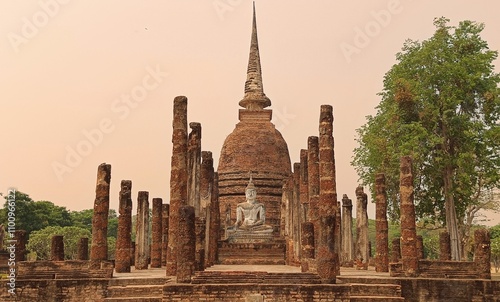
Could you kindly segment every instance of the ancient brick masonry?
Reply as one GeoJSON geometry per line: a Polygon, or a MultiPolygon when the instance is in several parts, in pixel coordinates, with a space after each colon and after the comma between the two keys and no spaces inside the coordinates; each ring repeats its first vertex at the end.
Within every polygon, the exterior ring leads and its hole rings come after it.
{"type": "Polygon", "coordinates": [[[402,268],[406,276],[414,276],[418,275],[418,258],[416,244],[417,234],[416,234],[414,197],[413,186],[412,161],[411,157],[405,156],[400,159],[400,189],[401,233],[401,251],[403,268],[402,268]]]}
{"type": "Polygon", "coordinates": [[[83,237],[79,239],[79,240],[77,248],[77,260],[88,260],[89,258],[89,251],[88,246],[89,240],[87,237],[83,237]]]}
{"type": "Polygon", "coordinates": [[[393,238],[392,242],[391,257],[391,261],[392,263],[396,263],[400,261],[401,259],[401,241],[400,237],[396,237],[398,238],[393,238]]]}
{"type": "Polygon", "coordinates": [[[356,210],[356,231],[357,235],[356,240],[356,253],[357,269],[367,269],[369,261],[369,249],[368,226],[367,203],[367,196],[364,192],[363,187],[358,186],[355,191],[357,199],[356,210]]]}
{"type": "Polygon", "coordinates": [[[317,246],[319,231],[319,220],[318,207],[320,187],[319,168],[319,138],[316,136],[309,136],[308,139],[308,159],[307,163],[308,171],[308,182],[309,204],[309,208],[307,220],[314,224],[314,236],[315,246],[317,246]]]}
{"type": "Polygon", "coordinates": [[[341,265],[345,267],[352,267],[354,258],[354,245],[352,229],[353,224],[352,219],[352,200],[348,198],[347,194],[344,194],[342,200],[342,211],[343,209],[342,217],[343,215],[342,224],[342,244],[341,265]]]}
{"type": "Polygon", "coordinates": [[[440,253],[439,260],[445,261],[447,260],[451,260],[451,242],[449,233],[446,231],[444,231],[440,233],[439,239],[440,253]]]}
{"type": "Polygon", "coordinates": [[[183,96],[179,96],[174,99],[173,120],[173,130],[172,139],[173,147],[171,161],[170,196],[170,208],[167,257],[166,270],[167,275],[172,276],[176,276],[177,259],[178,229],[179,223],[178,216],[180,207],[187,204],[187,181],[188,177],[187,172],[187,98],[183,96]]]}
{"type": "Polygon", "coordinates": [[[161,259],[162,266],[166,266],[167,255],[168,245],[168,239],[169,219],[169,213],[170,205],[168,204],[163,204],[162,207],[162,261],[161,259]]]}
{"type": "Polygon", "coordinates": [[[389,272],[389,260],[388,231],[387,208],[387,200],[385,178],[385,174],[377,174],[375,180],[376,202],[376,251],[375,264],[377,272],[389,272]]]}
{"type": "Polygon", "coordinates": [[[96,189],[96,196],[94,204],[92,223],[92,240],[90,260],[93,261],[107,260],[108,256],[107,251],[107,231],[108,223],[109,201],[109,195],[111,175],[111,165],[104,163],[98,166],[96,189]]]}
{"type": "Polygon", "coordinates": [[[314,235],[314,224],[311,222],[303,222],[301,229],[301,246],[302,250],[301,259],[301,272],[305,272],[309,271],[309,264],[311,260],[315,258],[314,235]]]}
{"type": "Polygon", "coordinates": [[[300,231],[302,221],[301,220],[302,207],[300,201],[300,163],[294,163],[293,178],[293,198],[291,202],[292,206],[292,225],[293,231],[292,235],[293,247],[293,262],[300,263],[301,245],[300,237],[301,237],[300,231]]]}
{"type": "Polygon", "coordinates": [[[480,278],[491,279],[491,246],[490,235],[487,229],[477,229],[474,233],[475,250],[474,257],[474,262],[478,273],[480,278]]]}
{"type": "Polygon", "coordinates": [[[152,203],[152,227],[151,225],[152,230],[151,235],[152,233],[151,244],[151,268],[161,268],[162,250],[162,198],[153,198],[152,203]]]}
{"type": "Polygon", "coordinates": [[[27,232],[24,230],[16,230],[14,234],[14,238],[16,239],[15,246],[15,257],[16,261],[25,261],[27,237],[27,232]]]}
{"type": "Polygon", "coordinates": [[[119,210],[118,225],[116,246],[115,259],[115,269],[117,273],[130,272],[131,263],[131,244],[132,222],[132,201],[131,196],[132,182],[129,180],[121,180],[121,189],[119,195],[119,210]]]}
{"type": "Polygon", "coordinates": [[[299,188],[300,192],[301,214],[301,221],[303,222],[307,221],[309,205],[308,178],[308,150],[304,149],[300,149],[300,181],[299,188]]]}
{"type": "Polygon", "coordinates": [[[319,136],[319,163],[320,189],[318,209],[319,217],[319,233],[316,254],[318,274],[325,283],[334,283],[336,277],[340,272],[339,256],[336,250],[340,250],[336,246],[340,242],[334,242],[334,238],[337,237],[335,227],[335,218],[338,204],[337,203],[336,181],[334,153],[333,124],[333,107],[329,105],[322,105],[320,113],[319,136]]]}
{"type": "Polygon", "coordinates": [[[195,269],[195,246],[196,242],[195,233],[195,217],[194,208],[191,206],[182,206],[179,210],[178,216],[179,218],[178,231],[177,262],[177,268],[176,275],[178,283],[188,283],[191,281],[191,277],[194,273],[195,269]]]}
{"type": "Polygon", "coordinates": [[[210,233],[213,227],[211,224],[212,216],[211,208],[212,206],[212,195],[213,185],[214,171],[212,153],[209,151],[202,151],[201,156],[200,179],[200,205],[201,209],[200,213],[200,217],[204,217],[206,222],[205,229],[205,244],[204,248],[205,252],[204,259],[204,267],[208,267],[214,264],[211,260],[212,256],[210,252],[210,241],[211,237],[210,233]]]}
{"type": "Polygon", "coordinates": [[[136,233],[135,246],[136,244],[135,253],[135,268],[140,270],[148,268],[149,260],[148,262],[150,251],[149,238],[148,233],[149,235],[149,193],[145,191],[139,191],[138,194],[137,217],[136,218],[136,233]]]}
{"type": "Polygon", "coordinates": [[[188,152],[187,158],[188,180],[188,186],[187,190],[188,198],[188,205],[193,206],[195,210],[195,216],[198,217],[200,216],[200,184],[201,162],[201,124],[196,122],[191,122],[188,126],[192,129],[188,137],[188,144],[187,148],[188,152]]]}
{"type": "Polygon", "coordinates": [[[64,261],[64,247],[63,236],[61,235],[53,235],[51,241],[51,260],[54,261],[64,261]]]}
{"type": "Polygon", "coordinates": [[[220,214],[218,180],[218,173],[214,173],[213,178],[213,188],[211,194],[211,201],[209,209],[210,211],[210,219],[207,223],[209,224],[210,228],[208,242],[208,265],[214,265],[218,258],[218,247],[217,243],[220,238],[220,214]]]}

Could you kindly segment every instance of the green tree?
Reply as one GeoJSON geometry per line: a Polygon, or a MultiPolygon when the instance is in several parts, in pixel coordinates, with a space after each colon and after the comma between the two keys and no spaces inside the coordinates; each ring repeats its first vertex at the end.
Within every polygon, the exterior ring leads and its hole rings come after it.
{"type": "Polygon", "coordinates": [[[463,20],[457,27],[448,26],[449,19],[441,18],[435,20],[436,31],[431,38],[422,42],[409,40],[405,42],[402,51],[396,55],[397,63],[384,76],[384,88],[380,95],[382,99],[375,116],[369,116],[366,124],[357,130],[359,147],[354,150],[353,164],[363,182],[373,188],[375,173],[386,173],[387,189],[392,218],[398,218],[399,190],[399,157],[410,154],[414,159],[415,195],[418,218],[433,221],[437,219],[446,225],[452,241],[452,259],[459,260],[462,256],[459,226],[464,226],[467,207],[482,205],[485,192],[499,186],[500,178],[498,171],[500,167],[500,102],[498,85],[500,78],[494,71],[493,61],[497,58],[497,52],[489,49],[487,43],[480,35],[485,25],[463,20]]]}
{"type": "Polygon", "coordinates": [[[73,226],[62,227],[58,226],[50,226],[37,231],[33,231],[28,241],[27,248],[30,252],[36,252],[37,258],[39,260],[50,260],[51,244],[52,237],[55,235],[62,235],[64,244],[65,259],[76,259],[78,249],[77,249],[80,238],[85,237],[89,238],[90,242],[91,235],[89,231],[85,229],[73,226]]]}

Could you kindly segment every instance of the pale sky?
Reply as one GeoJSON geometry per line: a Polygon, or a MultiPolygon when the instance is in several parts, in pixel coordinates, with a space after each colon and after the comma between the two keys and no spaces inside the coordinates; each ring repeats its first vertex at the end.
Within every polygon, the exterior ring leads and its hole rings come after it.
{"type": "MultiPolygon", "coordinates": [[[[188,120],[202,123],[202,150],[213,151],[216,168],[223,141],[238,121],[238,102],[243,97],[250,42],[252,3],[247,0],[159,0],[141,1],[119,0],[93,1],[63,0],[0,1],[0,75],[1,111],[0,193],[12,187],[29,194],[35,200],[48,200],[72,210],[93,208],[97,167],[103,161],[112,165],[111,190],[111,208],[118,209],[118,195],[121,179],[132,179],[134,207],[138,190],[150,191],[149,198],[160,197],[168,203],[171,148],[172,101],[176,95],[188,96],[188,120]]],[[[376,113],[374,107],[379,103],[383,77],[395,62],[395,56],[407,38],[425,40],[434,33],[433,18],[443,16],[450,18],[452,26],[465,19],[486,23],[483,37],[494,51],[500,49],[499,3],[494,1],[476,1],[344,0],[338,1],[256,0],[260,52],[265,93],[272,100],[273,120],[287,142],[292,162],[298,162],[300,150],[307,147],[307,136],[317,135],[320,104],[332,104],[335,112],[334,133],[339,198],[346,193],[353,201],[358,178],[350,164],[355,146],[355,130],[365,123],[365,116],[376,113]]],[[[488,213],[492,224],[500,223],[500,216],[488,213]]],[[[370,205],[370,218],[374,218],[373,205],[370,205]]]]}

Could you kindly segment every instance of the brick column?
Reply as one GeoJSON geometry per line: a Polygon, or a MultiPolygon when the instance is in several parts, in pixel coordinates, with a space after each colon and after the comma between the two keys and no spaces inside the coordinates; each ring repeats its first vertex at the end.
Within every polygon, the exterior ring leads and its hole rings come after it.
{"type": "Polygon", "coordinates": [[[162,253],[161,262],[162,266],[166,266],[167,257],[168,243],[168,239],[169,219],[169,209],[170,205],[168,204],[163,204],[162,207],[162,253]]]}
{"type": "Polygon", "coordinates": [[[166,275],[171,276],[176,276],[177,259],[178,231],[179,221],[178,217],[179,209],[182,205],[187,205],[187,182],[188,178],[187,167],[187,98],[183,96],[179,96],[174,99],[173,120],[173,130],[172,139],[173,147],[171,161],[170,194],[170,207],[169,228],[168,237],[169,237],[167,254],[166,275]]]}
{"type": "Polygon", "coordinates": [[[354,245],[352,229],[353,224],[352,219],[352,200],[348,198],[347,194],[344,194],[342,200],[342,211],[343,209],[342,217],[343,215],[342,224],[342,257],[341,262],[342,266],[347,267],[352,267],[354,258],[354,245]]]}
{"type": "Polygon", "coordinates": [[[152,203],[152,224],[151,229],[152,227],[151,252],[151,268],[161,268],[162,252],[162,198],[153,198],[152,203]]]}
{"type": "Polygon", "coordinates": [[[389,256],[388,233],[387,206],[387,201],[386,186],[385,175],[381,173],[376,175],[375,180],[376,204],[376,249],[375,264],[377,272],[389,272],[389,256]]]}
{"type": "Polygon", "coordinates": [[[51,261],[64,261],[64,247],[63,236],[61,235],[53,235],[51,241],[51,261]]]}
{"type": "Polygon", "coordinates": [[[188,205],[193,206],[195,210],[195,216],[198,217],[200,216],[200,184],[201,162],[201,124],[196,122],[191,122],[188,126],[192,129],[188,136],[187,155],[187,161],[188,181],[187,185],[188,193],[188,205]]]}
{"type": "Polygon", "coordinates": [[[309,206],[308,178],[308,150],[302,149],[300,151],[300,178],[299,189],[300,195],[299,195],[301,206],[301,221],[303,222],[307,221],[309,206]]]}
{"type": "Polygon", "coordinates": [[[474,261],[476,268],[476,270],[480,278],[487,279],[491,279],[491,244],[489,231],[486,229],[477,229],[474,233],[475,250],[474,257],[474,261]]]}
{"type": "Polygon", "coordinates": [[[418,276],[418,259],[416,245],[416,240],[415,209],[413,197],[414,197],[413,185],[412,160],[410,156],[402,156],[400,162],[400,192],[401,242],[402,268],[406,276],[418,276]]]}
{"type": "Polygon", "coordinates": [[[421,235],[417,235],[416,247],[417,251],[417,255],[418,259],[424,259],[424,250],[423,237],[421,235]]]}
{"type": "Polygon", "coordinates": [[[196,242],[195,247],[195,271],[203,271],[205,266],[205,240],[206,232],[205,234],[206,226],[206,222],[205,218],[199,217],[195,217],[195,238],[196,242]]]}
{"type": "Polygon", "coordinates": [[[204,246],[205,252],[204,258],[205,260],[204,267],[208,267],[213,265],[212,259],[212,255],[210,249],[211,240],[211,235],[213,219],[211,210],[212,206],[212,196],[214,171],[212,153],[209,151],[202,151],[201,154],[200,185],[200,198],[201,208],[200,217],[205,217],[205,242],[204,246]]]}
{"type": "Polygon", "coordinates": [[[339,275],[340,267],[337,250],[339,242],[333,242],[337,236],[335,228],[336,222],[337,200],[334,149],[333,128],[333,107],[329,105],[322,105],[320,115],[319,134],[319,164],[320,188],[318,208],[319,218],[319,233],[316,253],[317,271],[324,283],[334,283],[337,275],[339,275]]]}
{"type": "Polygon", "coordinates": [[[80,260],[88,260],[89,258],[89,254],[88,256],[89,251],[88,246],[89,239],[86,237],[81,237],[79,240],[77,248],[77,259],[80,260]]]}
{"type": "Polygon", "coordinates": [[[396,263],[400,261],[401,259],[401,242],[400,237],[396,237],[398,238],[393,238],[392,242],[391,257],[391,261],[392,263],[396,263]]]}
{"type": "Polygon", "coordinates": [[[129,180],[121,180],[121,189],[119,195],[119,212],[115,259],[115,271],[118,273],[130,272],[131,265],[130,261],[131,257],[131,246],[132,224],[132,201],[131,196],[132,182],[129,180]]]}
{"type": "Polygon", "coordinates": [[[451,242],[449,233],[446,231],[444,231],[440,233],[439,239],[440,253],[439,260],[444,261],[452,260],[451,259],[451,242]]]}
{"type": "Polygon", "coordinates": [[[302,207],[300,201],[300,163],[294,163],[293,180],[293,189],[292,210],[293,215],[292,220],[293,221],[292,225],[293,231],[292,235],[293,245],[293,261],[296,263],[300,263],[300,227],[302,222],[301,219],[302,207]]]}
{"type": "Polygon", "coordinates": [[[181,206],[178,215],[179,218],[178,231],[177,266],[176,276],[178,283],[191,283],[191,277],[194,273],[195,269],[195,247],[196,243],[195,232],[195,217],[194,208],[191,206],[181,206]]]}
{"type": "Polygon", "coordinates": [[[361,269],[368,269],[369,259],[369,252],[368,243],[369,239],[368,234],[368,226],[367,203],[367,196],[364,192],[363,187],[358,186],[355,191],[357,199],[356,210],[356,231],[357,235],[356,240],[356,260],[357,264],[356,268],[361,269]]]}
{"type": "Polygon", "coordinates": [[[218,182],[218,173],[215,172],[213,175],[213,179],[211,197],[211,201],[209,209],[210,211],[210,227],[208,243],[209,253],[209,265],[213,265],[217,262],[218,258],[218,242],[220,238],[220,232],[221,228],[220,219],[219,189],[218,182]]]}
{"type": "Polygon", "coordinates": [[[145,191],[138,191],[137,214],[136,218],[135,257],[135,268],[139,270],[148,269],[148,260],[150,255],[149,236],[149,193],[145,191]]]}
{"type": "Polygon", "coordinates": [[[15,246],[15,256],[16,262],[23,261],[27,260],[26,259],[26,255],[27,233],[25,230],[16,230],[14,233],[14,238],[16,239],[15,246]]]}
{"type": "Polygon", "coordinates": [[[92,223],[92,240],[90,258],[91,261],[96,261],[107,260],[108,256],[107,251],[107,231],[108,223],[109,201],[109,196],[111,173],[111,165],[104,163],[98,166],[96,189],[96,195],[93,212],[92,223]]]}
{"type": "Polygon", "coordinates": [[[307,220],[314,223],[315,232],[314,230],[315,242],[316,247],[318,242],[319,228],[319,220],[318,207],[320,186],[319,177],[319,138],[316,136],[309,136],[308,139],[308,180],[309,204],[309,208],[307,220]]]}
{"type": "Polygon", "coordinates": [[[303,222],[301,228],[301,249],[302,247],[301,272],[305,272],[309,271],[309,264],[315,256],[314,237],[314,224],[311,222],[303,222]]]}

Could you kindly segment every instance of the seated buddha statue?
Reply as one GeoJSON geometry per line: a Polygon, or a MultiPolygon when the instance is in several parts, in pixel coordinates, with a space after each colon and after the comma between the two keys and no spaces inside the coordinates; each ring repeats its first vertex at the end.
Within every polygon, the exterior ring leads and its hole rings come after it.
{"type": "Polygon", "coordinates": [[[236,221],[234,225],[234,230],[239,231],[248,231],[262,233],[269,233],[273,231],[272,226],[266,225],[265,222],[265,206],[261,203],[256,200],[257,192],[250,176],[250,181],[246,188],[245,193],[246,201],[238,204],[236,211],[236,221]]]}

